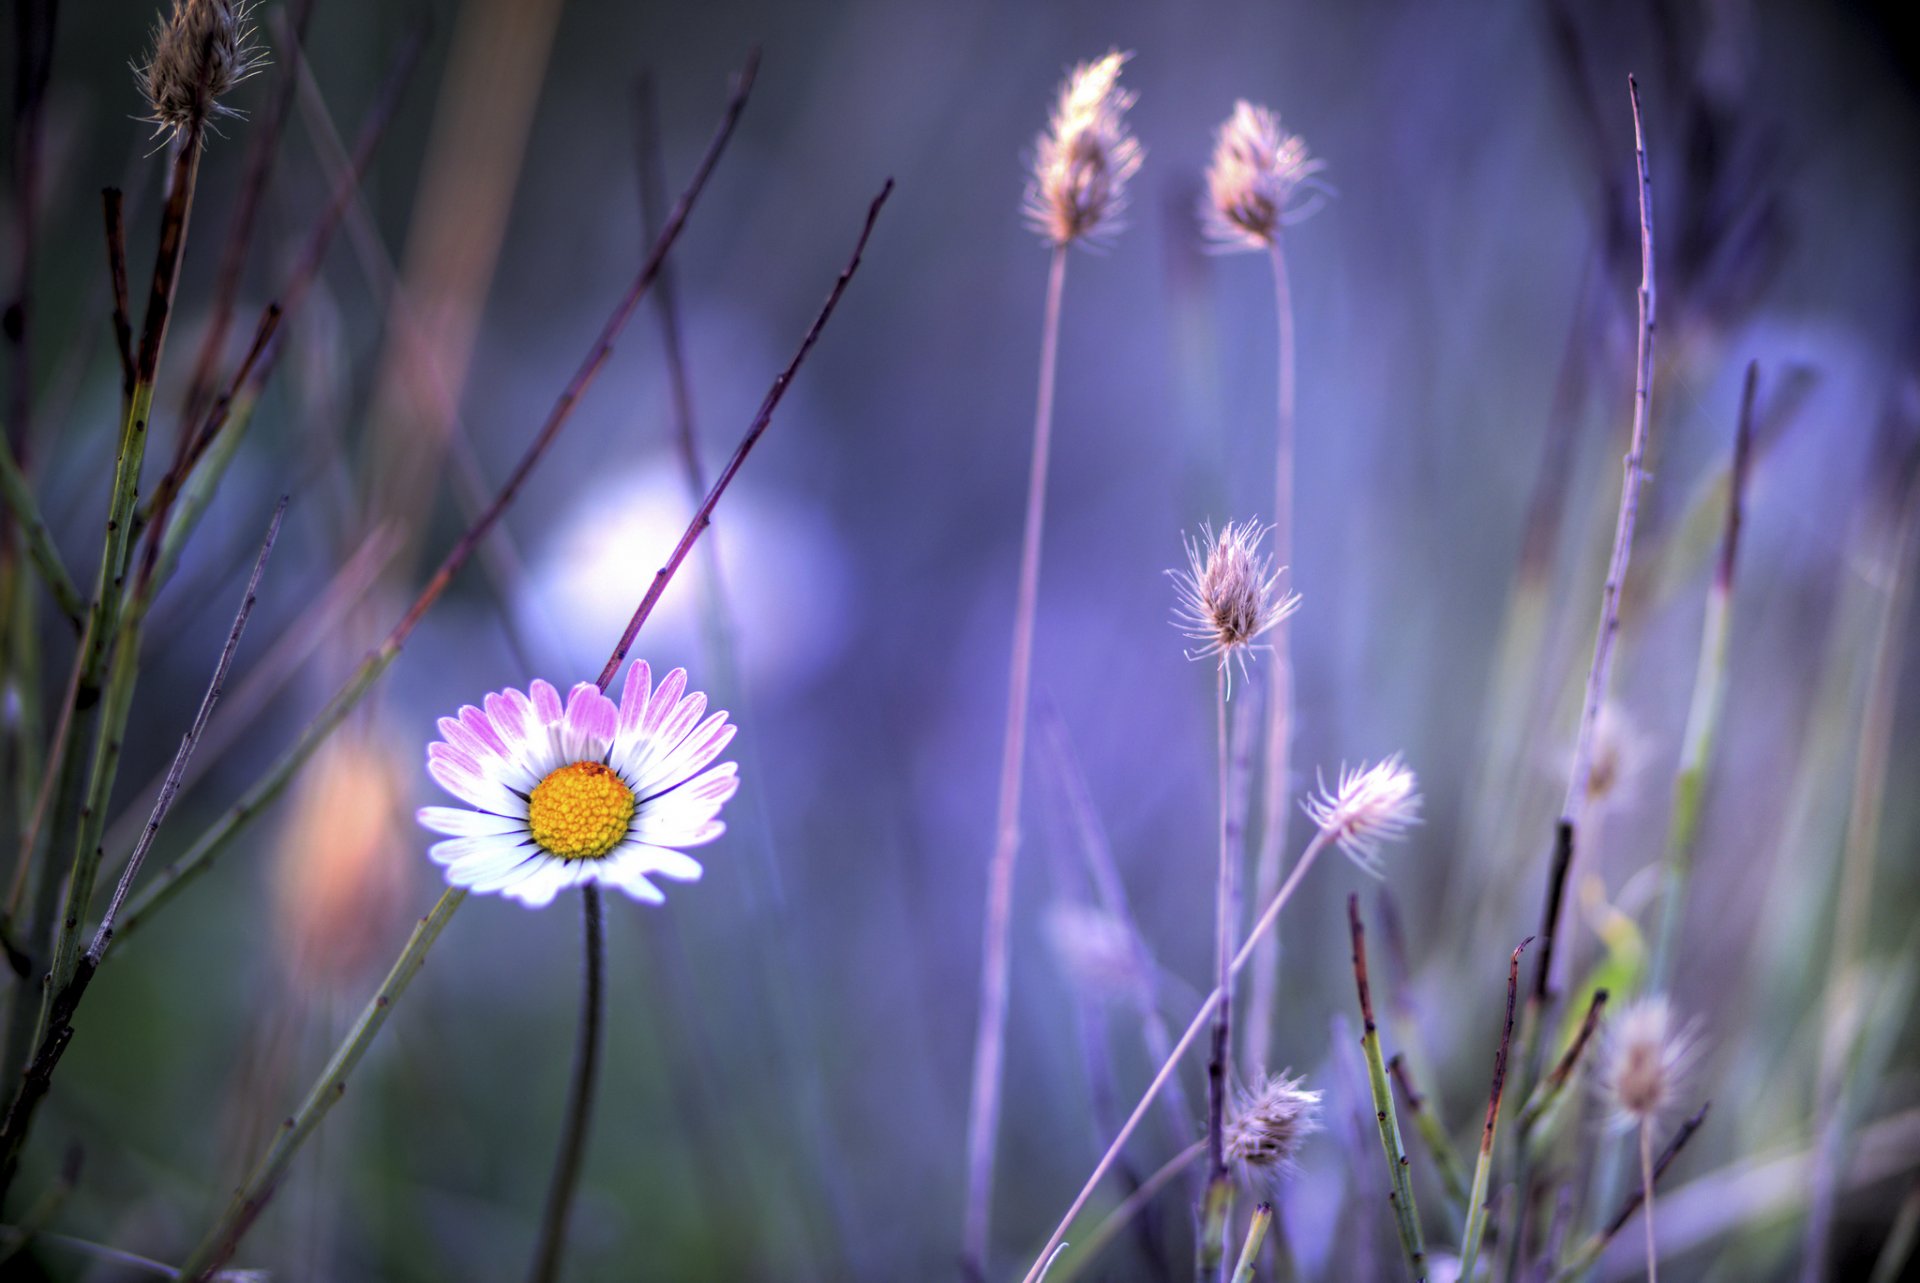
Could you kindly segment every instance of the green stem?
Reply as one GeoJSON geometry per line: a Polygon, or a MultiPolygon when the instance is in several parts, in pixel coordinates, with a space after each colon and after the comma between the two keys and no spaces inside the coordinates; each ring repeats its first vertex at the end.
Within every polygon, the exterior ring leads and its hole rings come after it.
{"type": "Polygon", "coordinates": [[[1232,1283],[1253,1283],[1258,1259],[1273,1216],[1271,1204],[1261,1203],[1257,1207],[1251,1219],[1245,1241],[1232,1277],[1232,1283]]]}
{"type": "Polygon", "coordinates": [[[271,1144],[240,1186],[227,1209],[180,1268],[179,1277],[192,1283],[207,1279],[233,1255],[238,1243],[265,1207],[297,1151],[345,1092],[348,1078],[388,1018],[394,1005],[424,964],[428,952],[466,897],[465,889],[449,887],[415,928],[382,984],[361,1013],[294,1114],[281,1124],[271,1144]]]}
{"type": "Polygon", "coordinates": [[[1430,1107],[1430,1100],[1418,1092],[1402,1055],[1396,1054],[1388,1060],[1389,1075],[1398,1083],[1410,1117],[1433,1159],[1449,1212],[1463,1217],[1469,1198],[1464,1169],[1436,1109],[1430,1107]]]}
{"type": "Polygon", "coordinates": [[[1369,1083],[1382,1145],[1391,1178],[1390,1198],[1403,1251],[1414,1279],[1424,1281],[1426,1274],[1424,1244],[1410,1178],[1410,1170],[1375,1022],[1368,979],[1363,926],[1360,917],[1357,895],[1349,895],[1348,906],[1353,964],[1363,1020],[1362,1050],[1368,1067],[1369,1083]]]}
{"type": "Polygon", "coordinates": [[[1487,1216],[1487,1197],[1512,1034],[1518,990],[1518,968],[1521,953],[1531,941],[1531,936],[1514,950],[1511,957],[1505,1021],[1496,1057],[1488,1107],[1465,1220],[1458,1278],[1464,1283],[1472,1283],[1487,1216]]]}
{"type": "Polygon", "coordinates": [[[1201,1212],[1201,1230],[1196,1243],[1196,1283],[1216,1283],[1224,1264],[1226,1234],[1234,1200],[1233,1182],[1225,1176],[1217,1176],[1209,1181],[1203,1198],[1201,1212]]]}

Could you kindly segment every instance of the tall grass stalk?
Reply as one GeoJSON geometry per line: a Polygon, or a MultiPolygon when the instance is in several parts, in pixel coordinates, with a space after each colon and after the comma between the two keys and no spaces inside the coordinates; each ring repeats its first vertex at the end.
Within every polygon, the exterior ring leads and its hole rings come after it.
{"type": "Polygon", "coordinates": [[[1051,443],[1059,335],[1068,246],[1062,241],[1051,250],[1041,335],[1040,364],[1011,651],[1007,708],[996,803],[995,844],[989,864],[978,1021],[970,1092],[963,1255],[970,1269],[983,1271],[989,1238],[994,1161],[1000,1113],[1010,981],[1012,894],[1020,837],[1020,810],[1030,693],[1031,669],[1051,443]]]}
{"type": "Polygon", "coordinates": [[[1254,1283],[1257,1265],[1274,1213],[1271,1204],[1261,1203],[1256,1208],[1251,1218],[1242,1249],[1232,1276],[1232,1283],[1254,1283]]]}
{"type": "MultiPolygon", "coordinates": [[[[1289,804],[1295,689],[1288,624],[1283,620],[1271,632],[1261,839],[1255,872],[1254,903],[1264,902],[1278,885],[1291,811],[1289,804]]],[[[1276,319],[1276,474],[1272,533],[1275,564],[1283,569],[1291,566],[1293,525],[1296,350],[1291,286],[1280,227],[1275,226],[1270,247],[1276,319]]],[[[1273,1015],[1279,982],[1277,937],[1263,944],[1255,959],[1244,1046],[1244,1070],[1250,1077],[1262,1072],[1270,1059],[1273,1015]]]]}
{"type": "Polygon", "coordinates": [[[1469,1201],[1468,1185],[1463,1166],[1440,1118],[1427,1097],[1418,1091],[1401,1053],[1389,1058],[1387,1066],[1390,1077],[1399,1088],[1409,1117],[1428,1150],[1450,1213],[1464,1218],[1469,1201]]]}

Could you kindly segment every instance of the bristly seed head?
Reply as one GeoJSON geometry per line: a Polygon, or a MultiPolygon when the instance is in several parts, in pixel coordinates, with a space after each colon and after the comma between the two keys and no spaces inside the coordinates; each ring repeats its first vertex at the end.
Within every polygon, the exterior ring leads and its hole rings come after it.
{"type": "Polygon", "coordinates": [[[1226,1159],[1239,1165],[1249,1184],[1256,1178],[1278,1179],[1291,1171],[1305,1137],[1318,1130],[1318,1114],[1322,1093],[1302,1089],[1304,1078],[1272,1073],[1254,1089],[1238,1091],[1234,1110],[1225,1124],[1223,1140],[1226,1159]]]}
{"type": "Polygon", "coordinates": [[[1204,524],[1199,538],[1184,538],[1189,565],[1186,572],[1170,571],[1177,588],[1174,622],[1184,635],[1203,644],[1196,650],[1187,652],[1189,660],[1217,656],[1222,669],[1237,660],[1244,675],[1247,655],[1255,648],[1256,639],[1291,615],[1300,605],[1299,595],[1278,591],[1280,573],[1258,549],[1269,528],[1249,521],[1225,525],[1217,535],[1204,524]]]}
{"type": "Polygon", "coordinates": [[[134,64],[136,76],[151,110],[146,118],[156,125],[156,133],[179,136],[203,131],[213,116],[239,114],[218,100],[240,82],[255,74],[265,63],[265,49],[252,41],[256,30],[247,22],[255,6],[245,0],[173,0],[170,16],[156,22],[152,50],[145,65],[134,64]]]}
{"type": "Polygon", "coordinates": [[[1419,823],[1421,802],[1415,775],[1396,754],[1374,766],[1342,771],[1334,789],[1328,790],[1322,782],[1319,792],[1301,803],[1308,816],[1362,869],[1377,877],[1383,876],[1378,857],[1381,843],[1399,838],[1409,826],[1419,823]]]}
{"type": "Polygon", "coordinates": [[[1028,221],[1052,246],[1061,247],[1077,240],[1095,244],[1118,230],[1126,203],[1125,186],[1141,166],[1143,151],[1126,126],[1124,117],[1136,97],[1118,86],[1118,76],[1129,55],[1113,50],[1101,59],[1076,66],[1063,83],[1047,129],[1038,136],[1023,207],[1028,221]]]}
{"type": "Polygon", "coordinates": [[[1677,1104],[1681,1086],[1699,1051],[1697,1024],[1677,1028],[1669,1003],[1663,995],[1650,995],[1636,1000],[1609,1024],[1599,1086],[1612,1111],[1616,1126],[1631,1127],[1654,1121],[1677,1104]]]}
{"type": "Polygon", "coordinates": [[[1312,177],[1324,168],[1324,162],[1311,157],[1302,138],[1284,131],[1275,112],[1242,99],[1236,103],[1232,116],[1218,128],[1212,161],[1207,174],[1208,191],[1200,209],[1204,231],[1214,246],[1222,250],[1263,249],[1273,245],[1282,226],[1301,220],[1318,208],[1324,188],[1312,177]]]}

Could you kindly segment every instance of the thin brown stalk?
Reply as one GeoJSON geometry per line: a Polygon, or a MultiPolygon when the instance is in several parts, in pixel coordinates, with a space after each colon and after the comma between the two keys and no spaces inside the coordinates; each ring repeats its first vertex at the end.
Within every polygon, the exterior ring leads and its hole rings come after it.
{"type": "Polygon", "coordinates": [[[1528,936],[1511,954],[1504,1025],[1496,1055],[1489,1098],[1475,1173],[1467,1210],[1461,1255],[1460,1278],[1471,1280],[1475,1277],[1474,1269],[1486,1223],[1488,1191],[1518,995],[1520,955],[1534,938],[1528,936]]]}
{"type": "Polygon", "coordinates": [[[1227,667],[1222,664],[1216,672],[1218,804],[1218,864],[1216,894],[1216,987],[1223,996],[1216,1008],[1212,1053],[1208,1065],[1208,1148],[1210,1180],[1216,1184],[1227,1177],[1224,1141],[1225,1111],[1233,1002],[1231,959],[1234,948],[1238,870],[1234,857],[1229,818],[1231,807],[1229,703],[1226,689],[1227,667]]]}
{"type": "Polygon", "coordinates": [[[123,400],[131,397],[137,374],[128,299],[128,282],[123,193],[117,187],[102,188],[103,219],[112,296],[112,321],[122,372],[122,390],[123,400]]]}
{"type": "Polygon", "coordinates": [[[1192,1143],[1148,1177],[1099,1224],[1085,1239],[1078,1242],[1075,1254],[1047,1277],[1047,1283],[1068,1283],[1084,1265],[1097,1258],[1100,1252],[1145,1209],[1165,1186],[1206,1152],[1207,1142],[1203,1140],[1192,1143]]]}
{"type": "MultiPolygon", "coordinates": [[[[1652,1165],[1651,1177],[1656,1184],[1704,1122],[1711,1104],[1704,1104],[1696,1113],[1683,1122],[1660,1156],[1652,1165]]],[[[1648,1194],[1643,1189],[1631,1195],[1602,1232],[1605,1239],[1610,1239],[1619,1233],[1631,1219],[1648,1194]]]]}
{"type": "Polygon", "coordinates": [[[962,1249],[964,1267],[976,1278],[984,1276],[989,1238],[994,1159],[999,1121],[1009,989],[1013,881],[1020,840],[1020,805],[1051,436],[1059,331],[1068,247],[1062,242],[1053,249],[1049,270],[1041,340],[1040,365],[1010,663],[1007,711],[996,806],[995,846],[989,863],[978,1024],[972,1073],[968,1124],[966,1205],[962,1249]]]}
{"type": "Polygon", "coordinates": [[[604,689],[625,659],[640,628],[702,531],[710,524],[713,509],[764,432],[797,371],[814,346],[860,264],[878,215],[894,188],[889,177],[871,203],[853,253],[828,292],[828,296],[789,363],[773,383],[745,434],[721,471],[665,565],[659,569],[600,675],[599,683],[604,689]]]}
{"type": "Polygon", "coordinates": [[[14,292],[6,308],[6,330],[11,349],[11,393],[7,427],[13,451],[26,467],[32,433],[34,277],[41,182],[41,158],[45,99],[52,68],[58,7],[56,0],[18,0],[16,7],[12,190],[15,202],[13,233],[14,292]]]}

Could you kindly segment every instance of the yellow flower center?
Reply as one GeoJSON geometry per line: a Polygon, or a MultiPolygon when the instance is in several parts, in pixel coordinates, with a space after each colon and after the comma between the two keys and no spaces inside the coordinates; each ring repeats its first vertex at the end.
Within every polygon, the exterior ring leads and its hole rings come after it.
{"type": "Polygon", "coordinates": [[[528,823],[535,842],[552,855],[567,860],[597,859],[609,853],[626,834],[636,806],[634,794],[612,769],[599,762],[583,761],[564,766],[547,775],[534,789],[528,801],[528,823]]]}

